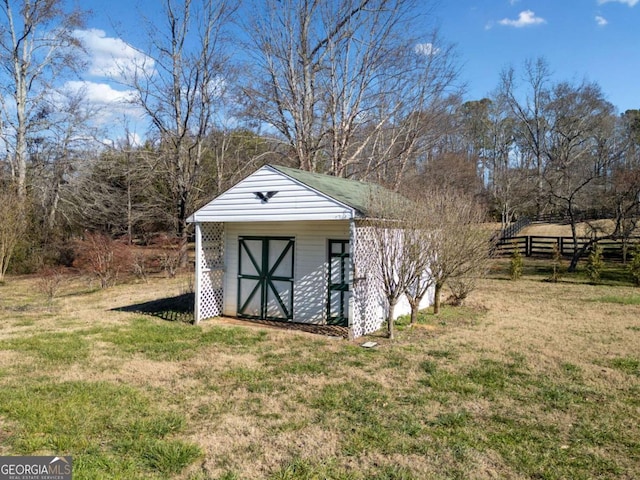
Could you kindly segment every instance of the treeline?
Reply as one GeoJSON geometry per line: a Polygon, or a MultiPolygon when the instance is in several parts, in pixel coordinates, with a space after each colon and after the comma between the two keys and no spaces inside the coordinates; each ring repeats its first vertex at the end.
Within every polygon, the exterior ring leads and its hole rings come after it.
{"type": "Polygon", "coordinates": [[[69,239],[98,231],[129,242],[144,241],[159,232],[172,232],[182,247],[181,263],[186,262],[187,215],[258,167],[270,162],[350,178],[374,181],[401,192],[435,184],[469,193],[505,224],[521,215],[563,214],[573,219],[586,210],[606,211],[615,221],[609,236],[623,235],[635,226],[640,185],[640,112],[636,110],[619,115],[596,83],[554,82],[544,60],[529,61],[519,70],[507,69],[491,97],[464,103],[455,50],[434,29],[424,30],[430,16],[416,17],[416,4],[408,0],[335,0],[185,1],[163,0],[162,22],[140,19],[140,29],[146,32],[145,50],[126,64],[115,64],[111,75],[126,91],[126,101],[150,126],[143,139],[127,131],[127,118],[118,123],[119,138],[110,138],[116,129],[104,123],[105,109],[86,101],[86,90],[71,87],[74,73],[85,69],[86,55],[79,32],[87,24],[88,12],[69,8],[63,0],[11,0],[2,4],[0,38],[1,77],[0,132],[0,280],[6,271],[31,271],[45,264],[70,262],[69,239]]]}

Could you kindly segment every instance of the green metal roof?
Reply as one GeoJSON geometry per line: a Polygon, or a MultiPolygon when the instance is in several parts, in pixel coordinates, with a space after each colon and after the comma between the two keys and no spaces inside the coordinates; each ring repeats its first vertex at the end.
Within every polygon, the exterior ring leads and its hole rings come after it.
{"type": "Polygon", "coordinates": [[[376,195],[376,192],[381,192],[387,190],[376,184],[327,175],[310,172],[288,167],[269,165],[274,169],[342,203],[356,210],[363,216],[369,216],[372,196],[376,195]]]}

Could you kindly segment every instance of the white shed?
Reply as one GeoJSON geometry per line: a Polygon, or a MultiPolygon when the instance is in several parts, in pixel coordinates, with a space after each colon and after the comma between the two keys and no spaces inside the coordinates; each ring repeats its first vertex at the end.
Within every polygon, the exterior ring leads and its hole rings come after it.
{"type": "MultiPolygon", "coordinates": [[[[361,222],[367,218],[367,207],[373,191],[381,186],[278,166],[264,166],[253,173],[194,213],[188,220],[195,224],[196,246],[195,321],[221,316],[325,325],[341,325],[349,328],[350,337],[354,338],[379,330],[385,318],[386,302],[372,272],[374,251],[371,247],[371,228],[361,222]]],[[[397,316],[409,312],[408,303],[403,301],[396,308],[397,316]]],[[[433,295],[426,295],[425,300],[430,301],[433,295]]]]}

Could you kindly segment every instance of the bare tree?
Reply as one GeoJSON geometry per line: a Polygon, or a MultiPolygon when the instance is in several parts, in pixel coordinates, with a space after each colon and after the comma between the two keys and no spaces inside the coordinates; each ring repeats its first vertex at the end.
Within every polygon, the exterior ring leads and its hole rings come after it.
{"type": "MultiPolygon", "coordinates": [[[[598,143],[598,149],[608,150],[609,157],[607,171],[584,187],[590,193],[576,192],[576,204],[601,212],[601,216],[607,218],[585,219],[587,233],[590,238],[586,241],[582,241],[579,248],[574,247],[574,253],[569,267],[571,271],[575,270],[578,262],[597,242],[607,239],[621,241],[623,245],[623,260],[626,261],[628,243],[631,236],[635,235],[640,224],[640,166],[629,163],[628,155],[629,143],[625,144],[622,138],[607,136],[606,140],[602,138],[598,143]]],[[[601,156],[606,154],[601,152],[601,156]]]]}
{"type": "Polygon", "coordinates": [[[133,240],[134,236],[150,232],[164,231],[172,229],[171,212],[167,212],[166,204],[158,199],[158,191],[153,187],[163,184],[163,178],[153,170],[153,163],[148,159],[154,154],[143,147],[132,146],[131,139],[126,138],[109,148],[103,148],[97,152],[87,152],[83,157],[84,162],[75,162],[74,173],[61,191],[62,213],[64,214],[71,228],[78,233],[88,229],[109,234],[115,237],[126,236],[130,244],[133,240]]]}
{"type": "Polygon", "coordinates": [[[87,162],[91,156],[86,153],[100,149],[100,143],[96,140],[99,131],[92,122],[99,111],[87,100],[83,91],[61,88],[47,102],[43,100],[42,117],[48,124],[46,132],[31,136],[28,143],[28,152],[31,164],[32,175],[30,182],[32,188],[31,195],[33,199],[35,223],[34,228],[39,227],[38,240],[45,246],[52,241],[64,236],[63,227],[69,225],[69,204],[64,202],[68,195],[66,191],[73,184],[81,163],[87,162]]]}
{"type": "Polygon", "coordinates": [[[509,68],[502,73],[500,86],[497,95],[500,103],[506,107],[513,121],[513,127],[516,133],[516,149],[522,157],[521,161],[532,174],[535,186],[535,215],[541,215],[544,206],[543,177],[546,158],[545,154],[549,127],[545,109],[549,99],[549,85],[551,74],[548,64],[545,59],[539,57],[536,61],[526,60],[524,68],[524,76],[525,84],[528,90],[521,96],[514,68],[509,68]]]}
{"type": "MultiPolygon", "coordinates": [[[[436,125],[435,115],[425,116],[426,111],[442,104],[442,99],[456,77],[453,50],[442,44],[436,34],[421,41],[409,34],[414,5],[411,0],[351,0],[340,2],[325,0],[269,0],[251,5],[259,14],[246,26],[255,67],[253,76],[244,90],[248,116],[271,126],[288,146],[300,169],[327,172],[339,176],[372,176],[381,165],[389,166],[393,160],[408,162],[428,126],[427,117],[436,125]]],[[[393,173],[403,171],[403,165],[393,173]]]]}
{"type": "Polygon", "coordinates": [[[17,187],[18,196],[25,199],[27,187],[28,141],[30,136],[48,128],[46,101],[51,92],[53,82],[78,65],[78,52],[82,45],[72,33],[83,24],[84,13],[80,9],[66,10],[64,0],[1,0],[0,5],[0,65],[0,112],[4,129],[0,134],[8,152],[12,177],[17,187]]]}
{"type": "Polygon", "coordinates": [[[403,252],[402,261],[406,263],[407,277],[404,294],[411,308],[410,322],[412,325],[416,324],[420,307],[424,298],[435,285],[435,279],[431,272],[431,266],[434,261],[434,251],[432,242],[435,234],[431,229],[432,225],[427,220],[429,216],[418,203],[412,203],[405,211],[405,224],[403,242],[403,252]]]}
{"type": "MultiPolygon", "coordinates": [[[[605,192],[609,174],[621,152],[616,145],[614,108],[605,98],[598,84],[584,83],[576,86],[563,82],[553,86],[547,107],[549,126],[549,138],[544,152],[548,159],[543,174],[550,199],[569,218],[574,246],[574,252],[579,253],[577,223],[581,220],[577,215],[596,205],[598,200],[605,192]]],[[[568,271],[575,269],[579,256],[574,256],[568,271]]]]}
{"type": "Polygon", "coordinates": [[[219,194],[226,190],[256,169],[266,164],[273,163],[283,163],[280,155],[274,151],[278,149],[269,138],[257,134],[246,128],[237,128],[225,127],[216,130],[208,136],[207,145],[212,154],[205,159],[203,188],[212,196],[219,194]]]}
{"type": "Polygon", "coordinates": [[[188,236],[186,219],[197,203],[199,192],[198,186],[203,158],[206,153],[206,138],[214,125],[216,108],[228,85],[228,56],[224,46],[225,32],[235,8],[231,1],[197,0],[176,1],[163,0],[164,25],[148,22],[151,45],[147,54],[150,60],[134,69],[122,71],[127,83],[137,91],[137,102],[144,110],[151,121],[157,136],[158,161],[155,167],[164,174],[165,194],[168,209],[173,217],[177,233],[181,240],[181,266],[186,264],[186,249],[188,236]]]}
{"type": "Polygon", "coordinates": [[[27,208],[24,199],[20,198],[14,190],[5,186],[0,192],[0,282],[3,281],[16,247],[18,243],[25,233],[27,222],[26,216],[27,208]]]}
{"type": "Polygon", "coordinates": [[[430,276],[434,286],[434,314],[439,314],[442,290],[446,283],[452,279],[472,278],[482,274],[489,258],[491,231],[485,228],[486,212],[484,206],[474,198],[459,191],[449,188],[444,189],[435,186],[423,189],[418,200],[425,217],[420,227],[428,234],[428,242],[423,243],[428,252],[430,276]]]}
{"type": "MultiPolygon", "coordinates": [[[[479,101],[467,102],[460,107],[459,114],[465,151],[477,163],[479,178],[484,186],[484,192],[491,204],[492,214],[501,220],[502,228],[506,228],[518,214],[529,214],[536,206],[537,188],[532,180],[531,169],[527,155],[521,154],[515,141],[516,133],[521,132],[514,127],[518,122],[514,117],[505,95],[497,94],[490,99],[486,98],[479,101]]],[[[471,178],[465,178],[467,192],[474,193],[467,187],[473,183],[471,178]]],[[[442,176],[442,167],[431,170],[438,170],[442,176]]],[[[457,189],[462,186],[453,184],[457,189]]]]}
{"type": "Polygon", "coordinates": [[[407,197],[378,188],[371,197],[369,208],[373,218],[367,220],[376,260],[372,270],[384,294],[387,304],[387,319],[388,337],[394,338],[394,313],[396,305],[404,294],[411,306],[411,324],[415,323],[420,306],[426,294],[434,288],[434,314],[439,313],[441,290],[447,282],[452,283],[460,301],[474,288],[476,279],[485,275],[489,255],[491,231],[484,227],[485,209],[471,197],[452,188],[431,188],[407,190],[407,197]]]}
{"type": "Polygon", "coordinates": [[[389,338],[394,339],[395,307],[408,288],[416,273],[415,257],[407,252],[408,237],[405,231],[408,226],[406,222],[408,208],[410,204],[407,199],[382,188],[372,190],[369,202],[369,210],[373,216],[366,221],[372,241],[371,247],[375,253],[372,272],[385,297],[387,305],[386,313],[387,331],[389,338]]]}

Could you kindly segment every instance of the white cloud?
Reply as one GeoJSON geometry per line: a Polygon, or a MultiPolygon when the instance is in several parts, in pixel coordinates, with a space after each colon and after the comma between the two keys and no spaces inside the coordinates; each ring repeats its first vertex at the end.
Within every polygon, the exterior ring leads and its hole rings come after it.
{"type": "Polygon", "coordinates": [[[135,99],[136,93],[132,90],[117,90],[105,83],[99,83],[87,81],[69,81],[65,83],[65,87],[72,92],[82,92],[87,102],[100,106],[113,106],[116,104],[129,104],[135,99]]]}
{"type": "Polygon", "coordinates": [[[597,16],[596,15],[595,20],[598,26],[605,26],[609,23],[608,22],[604,17],[600,16],[597,16]]]}
{"type": "Polygon", "coordinates": [[[143,145],[142,138],[135,132],[128,132],[128,141],[131,145],[135,147],[139,147],[143,145]]]}
{"type": "Polygon", "coordinates": [[[431,43],[417,43],[414,48],[414,52],[419,55],[429,56],[436,55],[440,52],[440,49],[436,47],[431,43]]]}
{"type": "Polygon", "coordinates": [[[541,24],[546,23],[546,20],[540,17],[537,17],[533,11],[529,10],[526,10],[519,13],[518,19],[514,20],[506,18],[499,21],[499,25],[508,26],[519,28],[541,24]]]}
{"type": "Polygon", "coordinates": [[[131,122],[132,125],[142,125],[145,121],[145,116],[143,110],[132,102],[136,99],[137,93],[133,90],[116,90],[110,84],[87,81],[69,81],[64,84],[64,88],[70,92],[82,95],[87,104],[93,106],[96,110],[94,117],[96,125],[105,127],[109,131],[114,130],[119,131],[124,123],[122,122],[131,122]]]}
{"type": "Polygon", "coordinates": [[[626,4],[630,7],[632,7],[636,5],[640,0],[598,0],[598,3],[601,4],[613,2],[616,2],[626,4]]]}
{"type": "Polygon", "coordinates": [[[153,72],[154,64],[152,59],[143,53],[137,50],[119,38],[107,37],[103,30],[94,29],[77,30],[73,33],[84,45],[88,54],[89,67],[88,74],[94,76],[121,80],[128,73],[140,68],[149,73],[153,72]]]}

